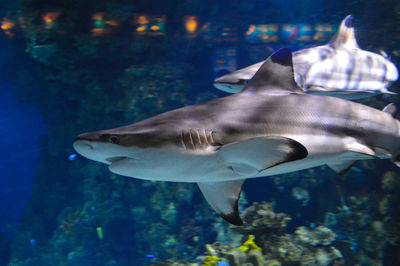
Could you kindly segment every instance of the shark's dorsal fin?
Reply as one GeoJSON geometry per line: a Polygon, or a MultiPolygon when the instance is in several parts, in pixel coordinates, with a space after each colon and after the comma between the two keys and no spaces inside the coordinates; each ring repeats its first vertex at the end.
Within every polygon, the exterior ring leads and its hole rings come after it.
{"type": "Polygon", "coordinates": [[[239,180],[216,182],[205,182],[197,183],[200,189],[207,201],[216,212],[223,218],[230,223],[236,225],[242,225],[243,223],[240,217],[238,209],[238,202],[240,195],[245,179],[239,180]]]}
{"type": "Polygon", "coordinates": [[[305,93],[298,86],[294,79],[293,65],[291,49],[287,48],[283,48],[276,52],[266,59],[264,63],[249,82],[243,91],[244,93],[253,92],[259,92],[275,94],[288,93],[305,93]]]}
{"type": "Polygon", "coordinates": [[[331,45],[336,48],[341,47],[353,48],[357,48],[359,47],[356,40],[354,28],[354,19],[352,15],[348,15],[342,21],[336,34],[332,39],[330,42],[331,45]]]}

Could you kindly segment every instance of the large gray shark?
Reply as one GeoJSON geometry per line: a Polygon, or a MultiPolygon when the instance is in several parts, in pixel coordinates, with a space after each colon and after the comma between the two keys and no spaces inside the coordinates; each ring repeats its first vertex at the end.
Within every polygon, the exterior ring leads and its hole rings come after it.
{"type": "Polygon", "coordinates": [[[244,181],[249,178],[283,174],[326,164],[338,173],[345,171],[357,160],[381,158],[390,158],[400,166],[400,122],[393,118],[394,106],[390,105],[383,111],[353,102],[333,97],[305,94],[294,81],[291,53],[289,49],[283,49],[272,55],[261,67],[242,92],[201,104],[189,106],[167,112],[137,123],[117,128],[81,134],[75,140],[73,144],[76,151],[87,158],[107,164],[111,172],[125,176],[149,180],[184,182],[196,182],[210,205],[225,219],[236,226],[242,224],[238,211],[237,203],[244,181]]]}
{"type": "MultiPolygon", "coordinates": [[[[335,37],[326,45],[301,50],[294,52],[293,57],[295,79],[300,88],[308,93],[313,94],[333,96],[348,99],[359,99],[376,95],[381,93],[394,94],[386,89],[390,84],[398,79],[398,71],[395,65],[385,57],[378,54],[360,49],[356,41],[353,24],[353,17],[350,15],[343,20],[335,37]]],[[[237,93],[243,89],[248,80],[250,80],[263,63],[263,61],[218,78],[214,82],[214,86],[221,90],[232,93],[237,93]]]]}

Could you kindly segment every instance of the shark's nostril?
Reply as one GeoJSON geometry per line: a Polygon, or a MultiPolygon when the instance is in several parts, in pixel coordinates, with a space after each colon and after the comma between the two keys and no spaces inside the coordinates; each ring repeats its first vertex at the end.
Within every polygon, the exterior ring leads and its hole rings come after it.
{"type": "Polygon", "coordinates": [[[85,140],[75,140],[73,144],[74,148],[79,152],[79,151],[88,150],[93,150],[94,148],[94,146],[89,142],[85,140]]]}
{"type": "Polygon", "coordinates": [[[90,148],[88,149],[94,149],[94,147],[91,143],[87,142],[84,144],[86,145],[90,148]]]}

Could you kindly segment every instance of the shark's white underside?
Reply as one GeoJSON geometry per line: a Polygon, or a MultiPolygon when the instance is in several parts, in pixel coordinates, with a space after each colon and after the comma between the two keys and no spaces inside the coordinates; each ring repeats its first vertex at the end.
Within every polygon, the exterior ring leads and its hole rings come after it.
{"type": "Polygon", "coordinates": [[[135,158],[134,151],[129,158],[129,151],[126,152],[127,157],[119,159],[109,165],[109,170],[114,173],[126,176],[149,180],[184,182],[213,182],[245,179],[265,176],[278,175],[328,164],[332,162],[339,163],[367,159],[384,158],[385,155],[361,153],[365,147],[357,143],[355,139],[344,140],[338,137],[298,135],[299,136],[289,135],[285,137],[295,140],[304,145],[308,152],[308,156],[303,159],[278,165],[267,168],[279,160],[281,155],[276,153],[276,149],[272,150],[269,142],[268,149],[260,150],[263,140],[256,144],[249,144],[246,151],[243,147],[233,148],[227,153],[223,150],[216,150],[212,147],[208,150],[194,151],[187,151],[175,146],[166,147],[162,150],[150,148],[143,152],[140,158],[135,158]],[[349,151],[356,150],[358,144],[360,153],[349,151]],[[157,158],[157,165],[154,164],[153,158],[157,158]]]}

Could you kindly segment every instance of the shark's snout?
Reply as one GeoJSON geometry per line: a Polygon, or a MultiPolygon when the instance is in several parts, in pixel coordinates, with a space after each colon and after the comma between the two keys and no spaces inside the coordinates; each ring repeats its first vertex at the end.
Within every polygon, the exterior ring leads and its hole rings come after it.
{"type": "Polygon", "coordinates": [[[107,150],[102,147],[102,143],[98,142],[92,142],[88,140],[77,137],[73,143],[73,147],[77,153],[89,159],[97,161],[108,164],[110,164],[114,161],[110,160],[107,159],[111,158],[116,156],[110,155],[108,154],[107,150]]]}
{"type": "Polygon", "coordinates": [[[101,134],[100,134],[97,132],[87,132],[89,133],[84,133],[79,135],[75,138],[74,142],[78,141],[83,140],[90,144],[91,141],[96,141],[100,140],[101,134]]]}
{"type": "Polygon", "coordinates": [[[79,139],[77,137],[73,143],[73,148],[80,154],[86,157],[88,157],[87,154],[91,153],[94,149],[94,145],[88,141],[83,139],[79,139]]]}
{"type": "Polygon", "coordinates": [[[84,133],[77,136],[74,141],[73,144],[74,149],[80,154],[88,158],[91,158],[87,155],[94,153],[92,152],[95,152],[95,144],[99,139],[99,134],[94,133],[90,132],[91,133],[84,133]]]}

